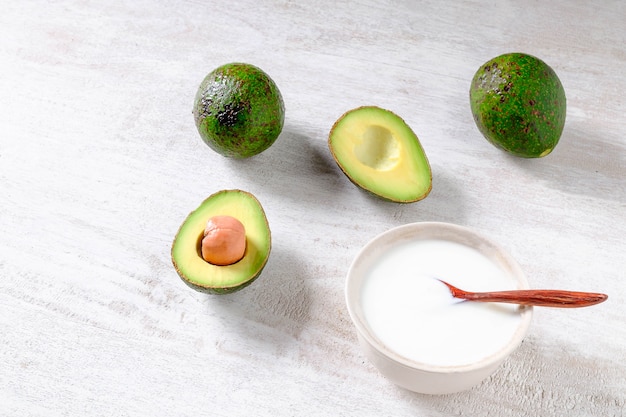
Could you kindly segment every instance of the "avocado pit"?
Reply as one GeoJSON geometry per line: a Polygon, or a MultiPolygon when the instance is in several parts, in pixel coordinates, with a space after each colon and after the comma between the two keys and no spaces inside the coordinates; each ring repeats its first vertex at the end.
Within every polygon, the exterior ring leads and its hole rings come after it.
{"type": "Polygon", "coordinates": [[[242,259],[245,253],[246,247],[246,237],[244,225],[234,217],[225,215],[218,215],[210,218],[207,222],[201,242],[201,253],[204,260],[214,265],[222,266],[234,264],[242,259]]]}

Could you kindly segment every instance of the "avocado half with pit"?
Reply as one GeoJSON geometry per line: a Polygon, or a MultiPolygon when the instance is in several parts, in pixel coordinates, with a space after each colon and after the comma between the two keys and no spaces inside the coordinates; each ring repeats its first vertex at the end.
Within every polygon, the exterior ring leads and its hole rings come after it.
{"type": "Polygon", "coordinates": [[[430,165],[423,148],[417,136],[404,120],[391,111],[374,106],[363,106],[347,112],[336,121],[330,132],[328,144],[334,159],[343,172],[354,184],[371,193],[386,200],[402,203],[414,202],[425,198],[432,189],[432,174],[430,165]]]}
{"type": "Polygon", "coordinates": [[[251,284],[261,273],[269,258],[271,246],[271,234],[265,213],[259,201],[251,193],[240,190],[222,190],[210,196],[201,203],[199,207],[189,214],[180,227],[175,237],[171,250],[171,257],[175,269],[184,282],[192,288],[199,291],[214,294],[225,294],[237,291],[251,284]],[[229,265],[214,265],[204,260],[201,251],[201,244],[208,220],[217,216],[232,216],[244,225],[246,244],[245,251],[241,260],[229,265]]]}

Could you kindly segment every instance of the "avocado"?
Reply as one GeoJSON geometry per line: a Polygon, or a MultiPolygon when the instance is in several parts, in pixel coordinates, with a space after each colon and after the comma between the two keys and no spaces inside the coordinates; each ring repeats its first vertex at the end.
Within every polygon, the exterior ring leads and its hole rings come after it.
{"type": "Polygon", "coordinates": [[[429,162],[417,136],[402,118],[391,111],[374,106],[364,106],[347,111],[335,122],[329,134],[328,145],[335,161],[346,176],[357,186],[385,200],[402,203],[414,202],[425,198],[432,189],[432,175],[429,162]]]}
{"type": "Polygon", "coordinates": [[[244,63],[230,63],[219,67],[210,72],[200,84],[194,99],[193,113],[196,126],[201,137],[208,146],[223,156],[235,158],[247,158],[258,154],[270,147],[275,141],[283,128],[285,111],[282,96],[274,81],[258,67],[244,63]]]}
{"type": "Polygon", "coordinates": [[[191,212],[181,225],[172,244],[171,257],[175,269],[184,282],[192,288],[199,291],[214,294],[225,294],[237,291],[252,283],[261,273],[269,258],[271,246],[271,234],[265,213],[259,201],[250,193],[240,190],[222,190],[210,196],[202,202],[198,208],[191,212]],[[217,216],[230,216],[238,220],[244,226],[246,243],[243,258],[230,265],[214,265],[204,260],[201,248],[207,222],[217,216]]]}
{"type": "Polygon", "coordinates": [[[566,99],[564,89],[554,70],[543,61],[533,56],[522,53],[508,53],[492,59],[481,66],[476,72],[471,83],[470,92],[471,111],[477,126],[484,137],[495,146],[519,157],[535,158],[547,156],[556,146],[561,136],[564,127],[566,115],[566,99]]]}

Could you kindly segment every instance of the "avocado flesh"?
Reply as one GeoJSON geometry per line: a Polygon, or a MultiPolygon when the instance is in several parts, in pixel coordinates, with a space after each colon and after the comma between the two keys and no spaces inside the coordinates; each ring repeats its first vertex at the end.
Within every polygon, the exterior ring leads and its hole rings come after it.
{"type": "Polygon", "coordinates": [[[172,262],[177,272],[184,282],[194,289],[199,291],[216,294],[223,294],[235,292],[252,283],[260,274],[266,264],[269,257],[271,246],[271,236],[269,226],[263,208],[257,199],[250,193],[239,190],[223,190],[212,195],[202,202],[198,208],[189,214],[178,231],[174,240],[171,251],[172,262]],[[218,215],[227,215],[238,219],[244,226],[246,233],[246,250],[243,258],[234,264],[223,266],[219,266],[208,263],[201,257],[200,246],[207,220],[218,215]]]}
{"type": "Polygon", "coordinates": [[[564,127],[566,115],[566,98],[562,84],[553,69],[540,59],[523,53],[509,53],[497,57],[487,62],[478,69],[473,78],[470,89],[471,110],[478,129],[487,140],[498,148],[517,156],[529,158],[545,157],[556,147],[564,127]]]}
{"type": "Polygon", "coordinates": [[[284,104],[280,91],[272,79],[258,67],[244,63],[231,63],[219,67],[209,73],[200,84],[194,100],[193,113],[196,126],[201,137],[208,146],[221,155],[234,158],[247,158],[261,153],[273,144],[281,132],[284,122],[284,104]]]}
{"type": "Polygon", "coordinates": [[[432,186],[432,175],[430,165],[425,153],[416,135],[403,119],[392,112],[375,106],[364,106],[349,111],[339,118],[331,130],[328,141],[330,150],[336,162],[343,172],[354,184],[371,193],[386,200],[403,203],[419,201],[428,195],[432,186]]]}

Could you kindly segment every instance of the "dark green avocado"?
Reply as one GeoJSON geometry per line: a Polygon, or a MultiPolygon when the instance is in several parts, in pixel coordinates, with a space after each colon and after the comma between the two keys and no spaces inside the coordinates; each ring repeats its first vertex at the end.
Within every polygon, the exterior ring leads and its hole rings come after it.
{"type": "Polygon", "coordinates": [[[529,158],[545,157],[554,149],[560,138],[564,127],[566,115],[566,99],[564,89],[554,70],[540,59],[523,53],[508,53],[492,59],[481,66],[476,72],[471,83],[470,94],[471,109],[476,125],[485,138],[495,146],[517,156],[529,158]]]}
{"type": "Polygon", "coordinates": [[[244,63],[231,63],[219,67],[209,73],[201,83],[195,97],[193,111],[196,126],[203,141],[215,151],[225,156],[235,158],[247,158],[261,153],[273,144],[283,128],[285,110],[281,93],[272,79],[258,67],[244,63]]]}

